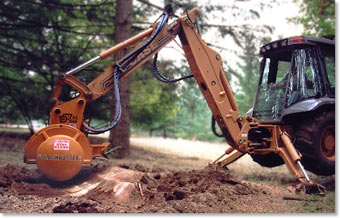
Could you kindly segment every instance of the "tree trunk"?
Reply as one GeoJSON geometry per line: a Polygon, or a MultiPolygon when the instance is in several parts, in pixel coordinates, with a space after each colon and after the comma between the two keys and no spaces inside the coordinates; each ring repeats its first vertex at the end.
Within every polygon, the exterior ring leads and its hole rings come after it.
{"type": "MultiPolygon", "coordinates": [[[[131,79],[127,78],[119,81],[119,86],[122,108],[122,114],[121,119],[117,126],[111,130],[109,140],[113,147],[122,147],[117,151],[120,152],[116,155],[120,158],[123,158],[129,154],[130,140],[130,123],[129,119],[130,107],[130,80],[131,79]]],[[[131,37],[131,29],[132,7],[132,0],[116,0],[116,6],[115,29],[114,39],[115,45],[131,37]]],[[[124,50],[115,55],[114,59],[117,60],[121,59],[128,51],[124,50]]],[[[111,111],[114,115],[114,106],[111,111]]]]}

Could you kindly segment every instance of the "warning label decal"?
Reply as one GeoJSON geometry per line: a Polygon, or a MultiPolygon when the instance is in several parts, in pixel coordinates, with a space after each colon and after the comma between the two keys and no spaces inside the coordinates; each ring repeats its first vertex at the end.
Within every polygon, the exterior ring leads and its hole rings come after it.
{"type": "Polygon", "coordinates": [[[54,150],[69,150],[69,146],[70,142],[69,140],[54,140],[54,150]]]}

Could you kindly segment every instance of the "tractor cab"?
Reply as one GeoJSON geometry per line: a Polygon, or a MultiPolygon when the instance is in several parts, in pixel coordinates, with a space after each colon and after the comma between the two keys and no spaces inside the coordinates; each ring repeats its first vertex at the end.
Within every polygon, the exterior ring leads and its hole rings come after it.
{"type": "Polygon", "coordinates": [[[252,115],[259,121],[267,123],[282,123],[285,117],[291,114],[306,112],[314,110],[326,104],[335,104],[335,41],[330,39],[302,36],[297,36],[283,39],[269,43],[261,47],[259,55],[263,57],[260,67],[260,77],[252,115]]]}

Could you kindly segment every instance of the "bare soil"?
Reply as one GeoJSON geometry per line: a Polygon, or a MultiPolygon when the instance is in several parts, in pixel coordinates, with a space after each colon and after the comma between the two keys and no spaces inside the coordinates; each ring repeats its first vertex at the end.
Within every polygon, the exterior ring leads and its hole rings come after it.
{"type": "Polygon", "coordinates": [[[226,170],[218,170],[206,167],[210,160],[201,158],[180,156],[161,152],[132,145],[130,156],[124,159],[113,159],[97,158],[92,165],[84,166],[80,173],[73,179],[62,183],[49,180],[40,174],[35,165],[26,165],[22,162],[24,145],[30,136],[23,134],[0,132],[0,213],[7,213],[306,213],[335,213],[335,176],[319,180],[331,190],[331,195],[324,197],[296,194],[292,189],[288,188],[292,183],[281,184],[256,181],[248,181],[226,170]]]}

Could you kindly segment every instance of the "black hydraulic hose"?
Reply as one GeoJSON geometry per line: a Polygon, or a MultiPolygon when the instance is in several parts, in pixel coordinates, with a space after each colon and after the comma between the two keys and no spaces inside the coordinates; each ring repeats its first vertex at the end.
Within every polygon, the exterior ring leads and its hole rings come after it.
{"type": "Polygon", "coordinates": [[[215,136],[220,137],[224,137],[224,135],[222,134],[217,133],[216,126],[216,121],[213,115],[212,114],[211,124],[212,132],[213,132],[215,136]]]}
{"type": "Polygon", "coordinates": [[[118,64],[120,65],[122,64],[129,59],[130,59],[129,61],[125,63],[122,67],[123,69],[132,61],[136,58],[137,58],[138,54],[144,50],[155,38],[159,33],[164,26],[168,19],[169,15],[165,13],[161,16],[161,20],[152,36],[141,46],[136,50],[132,52],[123,58],[118,64]]]}
{"type": "Polygon", "coordinates": [[[114,120],[108,126],[103,128],[97,129],[91,127],[85,123],[83,123],[83,124],[85,128],[85,132],[89,134],[100,134],[109,130],[110,130],[116,126],[120,120],[122,112],[120,97],[119,88],[119,71],[116,67],[116,69],[114,73],[114,84],[115,102],[115,113],[114,120]]]}
{"type": "Polygon", "coordinates": [[[191,78],[194,76],[191,74],[180,78],[174,79],[170,79],[163,75],[159,70],[157,64],[158,53],[156,53],[154,57],[152,68],[152,71],[155,78],[160,81],[166,83],[172,83],[189,78],[191,78]]]}
{"type": "Polygon", "coordinates": [[[85,132],[89,134],[100,134],[102,133],[110,130],[116,126],[120,120],[122,112],[120,97],[119,88],[119,80],[121,76],[121,70],[124,70],[125,67],[137,57],[140,52],[141,52],[153,41],[160,31],[164,26],[168,18],[168,14],[164,13],[161,17],[161,20],[156,29],[156,30],[152,36],[141,46],[136,50],[132,52],[119,61],[118,66],[116,66],[114,73],[114,81],[115,105],[115,113],[114,120],[107,126],[103,128],[97,129],[91,127],[85,123],[83,123],[84,129],[85,132]],[[119,66],[126,61],[128,61],[123,66],[119,66]]]}

